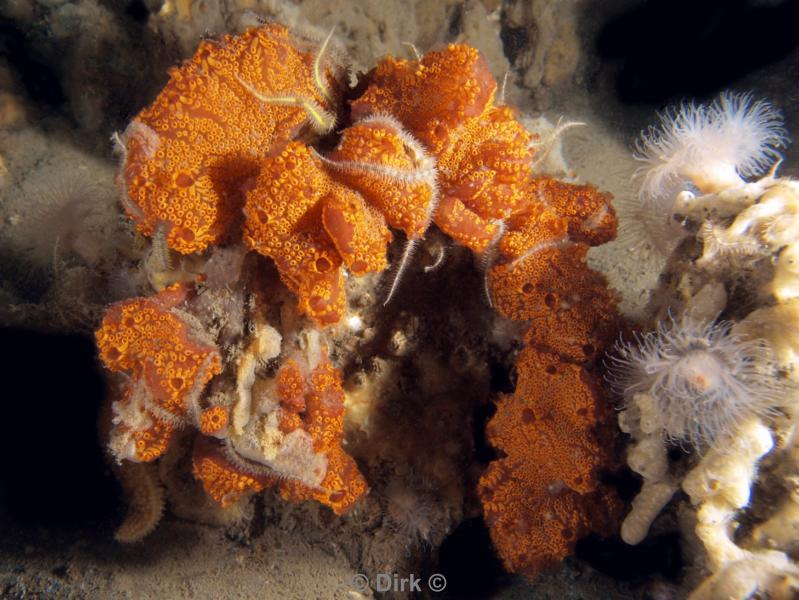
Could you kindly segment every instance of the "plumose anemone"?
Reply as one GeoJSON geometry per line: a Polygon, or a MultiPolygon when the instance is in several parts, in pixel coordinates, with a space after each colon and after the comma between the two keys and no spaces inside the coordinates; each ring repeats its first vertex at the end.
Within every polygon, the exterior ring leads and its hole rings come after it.
{"type": "Polygon", "coordinates": [[[769,347],[761,340],[754,340],[731,334],[729,322],[704,323],[685,317],[679,320],[671,319],[660,323],[655,331],[635,336],[635,342],[620,343],[612,360],[614,385],[628,403],[635,394],[643,393],[652,396],[657,421],[667,439],[686,443],[698,449],[709,446],[719,448],[721,443],[735,433],[740,423],[752,414],[765,415],[772,413],[780,404],[782,387],[772,374],[769,347]]]}
{"type": "Polygon", "coordinates": [[[703,193],[714,193],[726,188],[739,186],[744,183],[742,178],[760,174],[782,158],[778,149],[785,145],[787,139],[781,115],[767,101],[753,101],[752,95],[724,92],[711,104],[682,103],[659,114],[659,124],[643,132],[636,144],[636,159],[646,163],[636,174],[641,179],[640,196],[642,201],[659,205],[668,210],[676,193],[691,186],[703,193]]]}

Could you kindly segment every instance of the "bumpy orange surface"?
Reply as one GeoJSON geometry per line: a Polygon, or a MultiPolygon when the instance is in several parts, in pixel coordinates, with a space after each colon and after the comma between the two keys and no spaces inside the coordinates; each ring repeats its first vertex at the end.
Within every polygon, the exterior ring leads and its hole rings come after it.
{"type": "Polygon", "coordinates": [[[546,177],[536,177],[530,181],[526,191],[529,196],[550,206],[568,222],[569,234],[572,240],[592,246],[601,245],[616,238],[617,231],[617,222],[615,212],[610,202],[612,196],[607,193],[599,192],[594,186],[572,184],[546,177]]]}
{"type": "Polygon", "coordinates": [[[324,325],[337,322],[343,313],[345,305],[342,259],[323,224],[322,213],[326,198],[335,192],[335,184],[321,166],[319,161],[307,146],[293,141],[277,155],[263,161],[261,171],[253,188],[247,194],[244,210],[246,221],[244,231],[244,239],[248,246],[261,254],[274,259],[284,283],[298,295],[300,309],[318,323],[324,325]]]}
{"type": "Polygon", "coordinates": [[[526,184],[530,177],[532,136],[521,125],[510,108],[493,106],[496,84],[484,59],[477,50],[468,46],[451,44],[445,50],[427,53],[422,59],[411,61],[386,58],[366,77],[369,85],[361,97],[352,102],[352,113],[356,118],[385,113],[395,116],[410,134],[416,137],[435,159],[438,172],[439,201],[433,218],[435,223],[456,241],[477,252],[484,252],[501,231],[497,220],[508,218],[526,197],[526,184]]]}
{"type": "Polygon", "coordinates": [[[435,218],[436,224],[457,241],[476,252],[484,252],[500,231],[497,221],[507,219],[524,204],[527,198],[526,183],[530,176],[530,167],[533,156],[530,150],[532,137],[516,119],[514,112],[508,106],[498,107],[492,106],[482,115],[467,122],[460,133],[458,140],[439,160],[441,199],[435,218]]]}
{"type": "Polygon", "coordinates": [[[227,410],[221,406],[215,405],[203,410],[199,418],[199,430],[205,435],[214,435],[220,433],[227,426],[229,418],[227,410]]]}
{"type": "Polygon", "coordinates": [[[330,166],[338,179],[360,192],[369,204],[382,214],[391,227],[403,230],[408,238],[420,238],[425,232],[430,223],[435,199],[435,177],[434,162],[415,140],[407,136],[398,122],[391,118],[375,117],[357,123],[345,130],[337,147],[330,155],[330,166]]]}
{"type": "Polygon", "coordinates": [[[311,435],[314,453],[325,455],[328,469],[319,487],[311,487],[291,478],[245,471],[227,460],[218,447],[203,441],[196,446],[193,460],[195,476],[201,480],[208,494],[224,506],[236,501],[248,491],[259,491],[270,485],[277,485],[282,497],[295,503],[313,499],[332,508],[336,514],[343,514],[367,492],[367,485],[355,462],[342,448],[343,436],[344,397],[340,372],[325,358],[307,377],[303,375],[298,363],[292,359],[287,360],[278,372],[276,386],[281,405],[281,422],[285,424],[285,433],[300,427],[311,435]]]}
{"type": "MultiPolygon", "coordinates": [[[[299,309],[321,327],[339,322],[346,308],[344,268],[356,275],[384,270],[391,227],[402,230],[411,241],[421,238],[432,221],[458,243],[492,259],[487,281],[497,312],[526,326],[515,394],[502,399],[489,427],[489,439],[505,456],[490,465],[479,488],[493,539],[508,569],[532,574],[563,557],[586,531],[607,531],[616,515],[617,500],[596,480],[610,450],[601,425],[607,417],[596,383],[584,365],[606,346],[618,327],[614,300],[603,277],[585,266],[586,249],[615,237],[616,220],[607,196],[592,188],[531,175],[533,139],[509,107],[494,105],[496,82],[476,48],[454,44],[416,60],[383,59],[365,78],[335,147],[324,154],[297,140],[299,131],[317,113],[345,116],[334,104],[340,85],[330,68],[314,79],[316,45],[290,37],[284,27],[273,24],[203,44],[192,59],[170,73],[170,82],[152,105],[141,112],[123,135],[125,208],[143,234],[163,233],[170,248],[187,254],[234,236],[243,207],[243,239],[249,248],[274,260],[283,282],[298,296],[299,309]]],[[[112,306],[97,337],[102,359],[110,369],[130,372],[135,384],[117,406],[118,431],[130,435],[135,460],[152,460],[164,451],[174,426],[220,366],[217,350],[191,339],[188,325],[173,308],[185,298],[184,288],[112,306]],[[124,429],[125,416],[142,408],[138,429],[124,429]]],[[[288,358],[277,373],[278,424],[284,434],[301,428],[312,438],[314,451],[327,457],[327,472],[316,489],[243,462],[223,451],[227,425],[227,410],[215,405],[200,412],[193,470],[210,496],[225,506],[248,492],[276,485],[282,496],[295,502],[313,498],[341,514],[366,492],[366,484],[353,459],[344,452],[342,375],[325,359],[314,369],[288,358]]]]}
{"type": "Polygon", "coordinates": [[[497,247],[497,260],[488,273],[488,282],[495,308],[502,316],[527,324],[523,348],[517,362],[518,381],[515,394],[501,398],[487,430],[489,440],[504,456],[490,464],[480,483],[479,491],[492,539],[507,569],[532,575],[570,555],[577,540],[590,532],[611,533],[620,516],[621,505],[613,492],[598,483],[597,472],[612,465],[614,451],[609,427],[610,409],[594,376],[583,366],[611,344],[619,328],[616,300],[603,276],[586,265],[587,246],[606,242],[616,235],[616,219],[607,196],[590,187],[563,183],[540,176],[526,184],[527,197],[505,224],[506,230],[497,247]]]}
{"type": "MultiPolygon", "coordinates": [[[[305,381],[304,408],[301,414],[303,429],[310,433],[315,452],[324,454],[328,461],[327,473],[318,488],[311,488],[289,479],[281,481],[280,492],[283,497],[295,502],[313,499],[332,508],[336,514],[342,514],[367,492],[367,485],[355,462],[342,448],[343,439],[344,397],[340,372],[325,357],[305,381]]],[[[281,395],[281,403],[297,407],[296,400],[292,401],[291,394],[281,395]]]]}
{"type": "Polygon", "coordinates": [[[621,503],[599,481],[600,470],[609,467],[607,447],[613,440],[600,425],[608,420],[609,407],[602,400],[599,384],[580,366],[563,362],[554,354],[528,346],[522,350],[517,363],[518,383],[514,394],[499,399],[497,412],[487,426],[487,436],[490,443],[502,452],[503,457],[491,463],[481,479],[478,488],[492,539],[506,567],[512,571],[532,575],[558,562],[571,553],[576,541],[590,532],[611,533],[621,511],[621,503]]]}
{"type": "Polygon", "coordinates": [[[300,366],[296,360],[289,358],[281,367],[278,372],[276,378],[276,391],[282,405],[286,411],[293,413],[299,413],[304,412],[306,408],[305,397],[307,390],[305,382],[305,378],[300,366]]]}
{"type": "Polygon", "coordinates": [[[495,307],[500,314],[514,320],[529,322],[528,340],[543,348],[547,348],[571,360],[579,362],[592,358],[597,352],[609,346],[617,334],[620,320],[616,308],[616,300],[603,275],[588,268],[585,263],[587,247],[567,241],[529,254],[516,262],[498,264],[489,270],[489,283],[495,307]]]}
{"type": "MultiPolygon", "coordinates": [[[[503,263],[510,263],[523,262],[525,258],[547,248],[558,247],[568,241],[568,224],[566,220],[546,204],[533,198],[528,198],[524,205],[505,222],[506,229],[498,245],[499,260],[503,263]]],[[[510,315],[505,315],[509,318],[515,318],[510,315]]]]}
{"type": "Polygon", "coordinates": [[[439,157],[458,140],[458,133],[468,119],[481,116],[491,104],[497,86],[485,60],[476,48],[465,45],[450,44],[446,49],[427,53],[421,60],[400,60],[390,57],[383,58],[366,77],[369,86],[360,97],[351,103],[352,116],[355,121],[377,114],[391,114],[435,156],[439,157]]]}
{"type": "Polygon", "coordinates": [[[192,458],[193,472],[195,477],[200,480],[208,496],[225,508],[237,502],[248,493],[261,491],[266,487],[274,483],[277,479],[265,475],[245,473],[233,467],[223,454],[218,445],[212,442],[209,438],[198,436],[195,441],[192,458]]]}
{"type": "Polygon", "coordinates": [[[170,82],[152,105],[140,113],[125,134],[126,158],[122,180],[126,187],[126,208],[144,234],[164,231],[169,247],[185,253],[201,250],[229,234],[243,203],[246,217],[244,237],[249,247],[275,260],[283,281],[297,294],[301,310],[321,326],[339,322],[345,308],[342,265],[356,275],[385,270],[389,226],[403,230],[409,239],[420,239],[432,220],[458,242],[477,252],[485,252],[504,230],[500,223],[522,208],[529,193],[532,136],[521,126],[511,108],[493,106],[496,83],[479,51],[466,45],[453,45],[415,61],[385,59],[367,76],[365,92],[351,104],[354,124],[344,129],[337,146],[325,157],[293,139],[313,110],[335,112],[324,92],[340,86],[328,70],[321,85],[313,77],[314,55],[304,51],[310,45],[291,38],[282,26],[269,25],[215,42],[204,42],[190,61],[172,72],[170,82]]]}
{"type": "Polygon", "coordinates": [[[435,171],[430,160],[393,119],[376,117],[346,128],[338,145],[328,157],[322,157],[301,143],[292,142],[280,153],[263,161],[261,173],[246,198],[244,239],[250,248],[274,259],[284,281],[298,296],[301,310],[323,326],[339,321],[344,310],[343,263],[355,275],[386,269],[386,247],[392,236],[386,224],[404,230],[409,239],[422,237],[430,222],[435,199],[435,171]]]}
{"type": "MultiPolygon", "coordinates": [[[[143,432],[134,434],[142,443],[142,454],[137,453],[138,460],[152,460],[163,452],[173,424],[186,417],[190,402],[196,401],[206,383],[221,370],[221,359],[213,344],[197,341],[197,332],[193,332],[175,308],[185,299],[186,289],[176,285],[152,297],[128,300],[112,305],[104,317],[101,328],[95,334],[102,362],[112,371],[125,371],[130,377],[131,395],[138,399],[143,396],[142,404],[146,412],[155,422],[143,432]]],[[[121,403],[131,402],[132,398],[126,397],[121,403]]]]}
{"type": "Polygon", "coordinates": [[[184,291],[173,288],[152,297],[123,301],[112,306],[105,315],[101,328],[95,334],[102,361],[111,371],[125,371],[135,380],[140,379],[145,382],[155,404],[160,408],[180,418],[188,412],[187,398],[192,395],[198,395],[200,390],[213,376],[221,371],[220,357],[214,345],[196,341],[185,321],[173,309],[182,299],[184,291]]]}
{"type": "MultiPolygon", "coordinates": [[[[290,98],[307,100],[326,110],[333,109],[314,84],[312,77],[313,53],[299,50],[300,43],[281,25],[269,24],[242,34],[202,42],[194,56],[182,66],[171,70],[169,82],[153,103],[136,117],[123,136],[126,149],[122,180],[126,192],[125,208],[141,232],[148,236],[163,226],[169,247],[183,253],[196,252],[223,239],[240,211],[247,182],[258,173],[258,161],[292,139],[308,119],[306,111],[295,103],[282,103],[279,99],[290,98]],[[264,101],[256,95],[278,100],[264,101]]],[[[328,71],[326,78],[331,89],[337,85],[328,71]]]]}
{"type": "Polygon", "coordinates": [[[577,362],[589,359],[612,342],[619,325],[615,296],[608,288],[604,276],[586,266],[587,243],[600,244],[616,236],[616,215],[609,203],[610,196],[596,191],[593,187],[568,184],[549,178],[538,177],[528,185],[529,195],[522,207],[506,222],[507,230],[498,244],[498,259],[488,273],[489,286],[496,311],[510,319],[529,323],[528,341],[577,362]]]}

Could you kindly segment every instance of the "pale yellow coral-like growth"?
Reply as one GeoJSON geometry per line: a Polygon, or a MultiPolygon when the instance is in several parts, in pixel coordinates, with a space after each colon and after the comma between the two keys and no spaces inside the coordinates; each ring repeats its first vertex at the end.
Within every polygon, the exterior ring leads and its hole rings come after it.
{"type": "MultiPolygon", "coordinates": [[[[704,216],[696,209],[712,206],[714,211],[724,213],[750,202],[752,203],[738,212],[733,221],[728,225],[713,216],[704,222],[701,235],[704,245],[702,256],[699,261],[699,265],[709,265],[721,258],[744,255],[763,256],[780,252],[788,254],[781,268],[784,273],[779,284],[775,284],[772,291],[781,300],[796,293],[796,250],[792,250],[799,238],[799,184],[793,180],[767,178],[740,190],[732,190],[692,200],[683,194],[677,202],[683,206],[678,212],[691,216],[704,216]],[[762,189],[762,194],[755,196],[750,192],[762,189]],[[786,283],[788,289],[781,289],[786,283]],[[696,207],[690,207],[696,201],[696,207]]],[[[783,261],[778,257],[778,264],[783,261]]]]}
{"type": "MultiPolygon", "coordinates": [[[[785,302],[799,298],[799,230],[792,232],[798,235],[795,241],[786,247],[778,256],[773,280],[771,286],[771,290],[776,299],[781,302],[785,302]]],[[[799,227],[799,216],[796,220],[799,227]]]]}
{"type": "Polygon", "coordinates": [[[649,394],[636,394],[630,406],[619,415],[619,422],[621,430],[632,435],[636,441],[628,450],[628,463],[631,469],[641,475],[644,479],[643,486],[633,502],[631,511],[624,520],[621,527],[621,537],[627,544],[636,545],[645,538],[652,523],[680,486],[668,472],[667,452],[664,446],[654,407],[654,400],[649,394]]]}
{"type": "Polygon", "coordinates": [[[768,551],[761,554],[752,554],[739,561],[729,563],[727,567],[717,575],[707,579],[689,596],[688,600],[716,600],[720,599],[741,600],[750,598],[759,591],[768,589],[768,597],[772,600],[794,600],[799,589],[799,571],[786,555],[780,552],[768,551]]]}
{"type": "MultiPolygon", "coordinates": [[[[760,549],[752,551],[739,546],[732,538],[737,512],[749,504],[751,489],[760,459],[772,449],[773,442],[770,430],[761,420],[755,417],[742,424],[729,446],[722,449],[711,448],[695,467],[683,478],[682,487],[696,507],[696,533],[707,552],[707,567],[712,575],[690,595],[691,600],[710,598],[726,598],[743,600],[758,591],[773,591],[776,584],[791,578],[798,584],[799,569],[781,552],[760,549]]],[[[646,394],[636,394],[633,404],[620,416],[621,428],[638,440],[628,452],[628,461],[632,469],[644,476],[644,484],[622,526],[622,537],[628,544],[637,544],[643,540],[652,522],[679,487],[678,479],[668,472],[666,453],[658,432],[647,426],[647,408],[653,402],[646,394]]]]}
{"type": "MultiPolygon", "coordinates": [[[[704,551],[705,579],[688,598],[693,599],[799,598],[799,566],[794,562],[799,521],[798,468],[784,465],[798,463],[786,446],[794,444],[799,403],[797,358],[799,354],[799,182],[775,175],[785,137],[779,115],[764,101],[754,102],[750,96],[725,93],[712,105],[685,104],[660,116],[660,125],[644,133],[638,148],[639,158],[648,164],[642,169],[641,197],[649,208],[660,208],[682,228],[683,242],[676,246],[653,298],[653,318],[669,315],[674,322],[697,319],[719,328],[719,313],[728,321],[723,335],[690,340],[683,354],[688,376],[677,409],[685,408],[685,423],[719,423],[719,415],[739,404],[744,408],[731,420],[721,443],[708,438],[678,464],[666,461],[666,449],[653,438],[652,417],[658,418],[648,394],[656,395],[677,382],[674,376],[629,398],[637,389],[626,381],[623,390],[629,403],[619,422],[634,439],[627,456],[630,466],[644,477],[644,484],[621,531],[625,541],[638,543],[657,514],[680,485],[694,509],[685,512],[704,551]],[[709,363],[696,361],[702,352],[717,353],[719,372],[734,374],[725,387],[705,377],[709,363]],[[717,401],[712,410],[698,400],[703,389],[713,390],[717,401]],[[751,530],[737,527],[747,519],[754,520],[751,530]],[[753,182],[743,179],[769,170],[753,182]],[[755,485],[758,491],[751,506],[755,485]]],[[[647,356],[653,370],[676,357],[672,347],[660,352],[655,333],[643,335],[632,357],[647,356]]],[[[645,381],[647,369],[634,373],[645,381]]],[[[675,413],[670,406],[665,417],[675,413]]]]}
{"type": "Polygon", "coordinates": [[[792,556],[796,556],[799,551],[799,444],[794,429],[791,441],[791,446],[787,451],[786,461],[778,468],[787,494],[770,517],[765,521],[756,526],[749,537],[748,547],[775,548],[780,549],[792,556]]]}
{"type": "MultiPolygon", "coordinates": [[[[799,300],[791,300],[784,303],[757,309],[748,315],[734,327],[734,333],[744,334],[756,339],[763,339],[767,341],[772,350],[777,368],[791,380],[795,382],[799,381],[799,300]]],[[[791,404],[798,404],[795,400],[791,404]]]]}
{"type": "Polygon", "coordinates": [[[713,574],[689,596],[689,600],[702,600],[706,598],[728,598],[732,600],[744,600],[756,593],[766,594],[770,597],[796,597],[780,595],[790,589],[794,595],[799,589],[799,568],[782,552],[771,550],[747,550],[735,543],[733,536],[736,513],[749,504],[751,487],[756,476],[759,460],[773,448],[773,441],[770,429],[755,417],[742,426],[731,447],[723,451],[712,449],[684,479],[683,488],[697,507],[697,520],[696,533],[702,542],[707,553],[708,566],[713,574]]]}
{"type": "MultiPolygon", "coordinates": [[[[760,341],[769,350],[748,355],[748,379],[780,377],[774,369],[794,380],[799,376],[796,361],[799,350],[799,302],[795,299],[799,290],[797,262],[799,255],[799,184],[789,179],[775,179],[771,174],[760,180],[698,197],[689,192],[679,193],[674,202],[674,213],[698,222],[702,253],[692,268],[693,278],[705,282],[690,297],[681,296],[684,314],[711,314],[724,310],[729,300],[724,285],[726,275],[758,260],[768,260],[774,268],[760,270],[767,278],[766,283],[757,282],[754,292],[775,299],[777,304],[756,309],[732,326],[732,337],[760,341]]],[[[799,517],[790,498],[759,530],[746,548],[733,538],[740,512],[749,506],[751,493],[758,476],[758,463],[775,445],[766,412],[735,424],[735,432],[721,445],[711,446],[680,482],[696,510],[696,535],[704,546],[709,577],[690,595],[691,600],[710,598],[745,599],[756,593],[777,597],[793,597],[799,587],[799,569],[782,550],[786,550],[786,537],[774,532],[795,530],[790,521],[799,517]]],[[[653,399],[646,394],[636,394],[620,418],[621,428],[633,435],[634,443],[627,454],[630,467],[644,477],[643,487],[622,527],[622,538],[629,543],[641,542],[650,525],[681,484],[674,473],[669,473],[665,450],[657,436],[653,399]]],[[[771,404],[792,412],[797,402],[796,392],[776,380],[771,404]]]]}

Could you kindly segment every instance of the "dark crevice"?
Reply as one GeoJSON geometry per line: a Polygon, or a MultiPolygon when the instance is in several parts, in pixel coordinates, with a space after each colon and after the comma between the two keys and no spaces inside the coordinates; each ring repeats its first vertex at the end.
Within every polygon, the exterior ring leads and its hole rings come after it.
{"type": "Polygon", "coordinates": [[[592,534],[577,543],[575,556],[597,570],[618,580],[641,582],[651,579],[651,575],[659,575],[669,580],[676,580],[680,575],[684,566],[678,532],[669,532],[657,535],[651,535],[638,545],[632,546],[625,543],[620,538],[610,538],[604,539],[592,534]]]}
{"type": "Polygon", "coordinates": [[[497,451],[489,444],[486,435],[486,425],[496,411],[496,405],[493,402],[477,406],[474,411],[472,423],[474,444],[474,450],[475,460],[480,464],[487,464],[498,457],[497,451]]]}
{"type": "Polygon", "coordinates": [[[503,46],[503,51],[508,61],[511,65],[515,65],[517,59],[519,55],[530,43],[529,27],[512,27],[504,24],[500,32],[500,36],[503,46]]]}
{"type": "Polygon", "coordinates": [[[44,58],[39,56],[32,42],[32,38],[19,29],[15,22],[4,18],[0,18],[0,57],[7,59],[11,67],[15,71],[17,78],[29,97],[37,104],[46,106],[51,109],[60,110],[66,101],[59,79],[59,74],[44,58]]]}
{"type": "Polygon", "coordinates": [[[640,3],[605,24],[598,37],[596,49],[601,59],[619,64],[616,85],[619,100],[624,103],[648,103],[659,105],[686,97],[706,98],[727,87],[751,72],[788,56],[799,44],[799,35],[795,25],[799,18],[799,0],[787,0],[780,2],[756,2],[749,0],[655,0],[640,3]]]}
{"type": "Polygon", "coordinates": [[[447,583],[445,592],[437,597],[455,600],[482,600],[490,597],[501,588],[509,584],[511,579],[505,572],[499,559],[494,552],[488,529],[482,518],[473,518],[463,522],[445,539],[440,548],[437,572],[445,576],[447,583]]]}
{"type": "Polygon", "coordinates": [[[150,11],[143,0],[132,0],[127,6],[125,10],[126,15],[138,23],[143,25],[147,23],[150,15],[150,11]]]}
{"type": "Polygon", "coordinates": [[[97,368],[94,344],[88,337],[69,335],[48,335],[27,330],[6,328],[0,331],[5,392],[3,417],[4,429],[0,441],[0,454],[5,458],[0,473],[0,488],[3,492],[2,504],[9,517],[23,526],[48,526],[66,530],[72,530],[115,520],[120,504],[120,490],[104,458],[97,431],[98,415],[104,395],[104,382],[97,368]]]}
{"type": "Polygon", "coordinates": [[[448,32],[450,39],[456,39],[463,29],[463,5],[459,4],[453,8],[450,16],[448,32]]]}

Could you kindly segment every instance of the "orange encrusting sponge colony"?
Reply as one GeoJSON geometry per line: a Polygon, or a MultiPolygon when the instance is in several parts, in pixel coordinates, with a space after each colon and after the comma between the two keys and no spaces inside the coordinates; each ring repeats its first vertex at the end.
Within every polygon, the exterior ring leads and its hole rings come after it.
{"type": "MultiPolygon", "coordinates": [[[[608,417],[592,365],[619,328],[616,302],[603,277],[585,266],[587,249],[615,238],[617,221],[609,197],[590,186],[567,183],[533,173],[537,137],[526,130],[511,107],[496,104],[497,84],[480,52],[468,45],[452,44],[412,61],[385,57],[350,90],[344,83],[344,70],[324,56],[327,45],[293,37],[284,26],[269,23],[240,35],[202,42],[193,58],[170,72],[170,80],[151,106],[141,111],[122,136],[124,208],[142,235],[161,237],[169,249],[183,254],[200,253],[212,246],[242,241],[247,249],[273,261],[285,286],[297,297],[297,310],[325,335],[348,312],[346,277],[388,270],[387,247],[401,231],[410,249],[433,225],[486,260],[487,285],[495,311],[524,330],[516,392],[499,399],[487,438],[504,455],[490,464],[478,488],[494,544],[508,569],[531,574],[563,558],[585,532],[609,532],[617,520],[617,500],[598,478],[612,463],[612,445],[605,440],[608,417]]],[[[232,418],[226,406],[202,401],[203,389],[224,369],[236,369],[236,359],[223,365],[218,349],[178,307],[191,298],[191,287],[174,287],[150,298],[130,300],[111,306],[96,337],[102,360],[109,369],[128,373],[131,383],[115,407],[117,455],[136,461],[154,460],[166,450],[173,429],[188,423],[197,429],[192,468],[210,497],[226,507],[247,493],[274,486],[290,501],[313,499],[343,514],[368,490],[354,460],[343,450],[343,396],[340,371],[325,356],[313,367],[281,354],[274,384],[278,435],[303,438],[327,467],[315,484],[282,475],[237,454],[229,438],[232,418]]]]}
{"type": "Polygon", "coordinates": [[[140,420],[115,418],[118,436],[124,433],[130,448],[122,452],[127,458],[144,462],[153,460],[163,454],[175,425],[186,419],[206,383],[215,375],[221,372],[221,358],[213,344],[195,340],[198,333],[193,331],[175,308],[186,299],[187,288],[177,285],[152,297],[128,300],[112,305],[104,317],[102,325],[95,335],[101,359],[108,369],[126,373],[129,377],[122,399],[114,409],[117,414],[132,411],[141,412],[140,420]],[[131,422],[137,422],[138,427],[131,429],[131,422]]]}
{"type": "Polygon", "coordinates": [[[530,147],[533,138],[516,119],[511,107],[493,105],[497,85],[484,59],[476,49],[462,45],[450,45],[445,50],[429,53],[419,60],[383,59],[367,77],[368,86],[362,96],[352,102],[352,116],[358,120],[372,115],[389,114],[401,122],[408,133],[415,137],[436,161],[438,176],[438,202],[433,221],[457,242],[477,252],[484,252],[500,232],[499,221],[508,217],[525,199],[525,185],[531,175],[532,154],[530,147]]]}
{"type": "MultiPolygon", "coordinates": [[[[202,41],[194,56],[180,67],[171,70],[169,82],[153,103],[135,118],[122,137],[126,147],[125,165],[121,179],[127,193],[126,209],[142,234],[152,235],[159,226],[164,227],[168,246],[181,253],[193,253],[226,239],[241,210],[244,189],[248,181],[258,174],[260,161],[295,137],[307,120],[305,111],[294,104],[261,101],[257,97],[308,99],[328,109],[327,101],[315,86],[311,77],[313,54],[300,50],[285,26],[273,24],[247,31],[240,36],[227,35],[217,41],[202,41]]],[[[325,76],[331,86],[337,85],[330,73],[325,76]]]]}
{"type": "Polygon", "coordinates": [[[203,332],[192,331],[192,317],[182,314],[178,307],[187,300],[188,290],[179,284],[152,297],[123,301],[110,307],[96,336],[101,360],[111,371],[124,371],[129,378],[121,399],[116,402],[112,443],[117,457],[140,462],[153,461],[165,452],[174,428],[193,425],[198,429],[194,460],[194,472],[211,498],[226,506],[238,500],[245,491],[260,491],[267,485],[277,484],[284,498],[297,502],[312,499],[329,506],[338,514],[343,513],[366,492],[367,486],[354,461],[342,450],[344,402],[340,371],[325,358],[306,378],[290,358],[278,372],[276,387],[284,435],[299,427],[308,433],[313,444],[313,452],[326,457],[327,469],[320,485],[313,488],[279,474],[251,473],[226,459],[221,446],[214,437],[224,431],[229,419],[228,411],[218,404],[201,409],[200,395],[211,378],[221,372],[220,355],[214,346],[194,339],[203,332]]]}
{"type": "Polygon", "coordinates": [[[277,374],[277,391],[281,406],[282,430],[287,434],[296,429],[302,429],[310,434],[315,452],[323,454],[327,459],[326,474],[318,487],[310,487],[296,480],[268,474],[250,472],[228,460],[218,446],[201,437],[196,441],[193,457],[193,472],[202,483],[208,495],[224,507],[236,502],[247,492],[258,492],[269,486],[276,485],[282,497],[293,502],[315,500],[329,507],[337,514],[345,514],[367,491],[367,486],[353,459],[342,450],[343,434],[344,400],[340,372],[326,360],[305,379],[293,359],[288,359],[277,374]]]}
{"type": "Polygon", "coordinates": [[[511,571],[531,575],[556,564],[572,553],[576,541],[592,532],[610,534],[617,527],[623,511],[623,505],[611,490],[600,483],[599,476],[603,470],[611,468],[607,447],[614,445],[608,429],[597,424],[608,423],[611,410],[604,404],[598,382],[587,375],[581,366],[563,361],[555,354],[528,345],[522,351],[517,362],[518,380],[514,394],[505,396],[498,401],[497,412],[487,425],[487,440],[502,453],[502,457],[490,464],[480,481],[478,489],[491,537],[506,568],[511,571]]]}
{"type": "Polygon", "coordinates": [[[498,398],[496,413],[487,426],[487,440],[503,454],[483,473],[478,489],[491,537],[507,570],[533,575],[571,555],[577,540],[592,532],[607,535],[616,532],[624,507],[611,489],[599,481],[601,473],[616,468],[611,408],[603,400],[601,381],[587,366],[613,342],[621,326],[615,298],[601,274],[587,267],[585,260],[589,245],[598,245],[616,237],[616,219],[608,197],[594,188],[538,177],[528,183],[528,198],[533,202],[508,220],[506,233],[498,244],[498,258],[488,273],[488,286],[497,312],[509,319],[529,324],[516,365],[517,381],[515,393],[498,398]]]}

